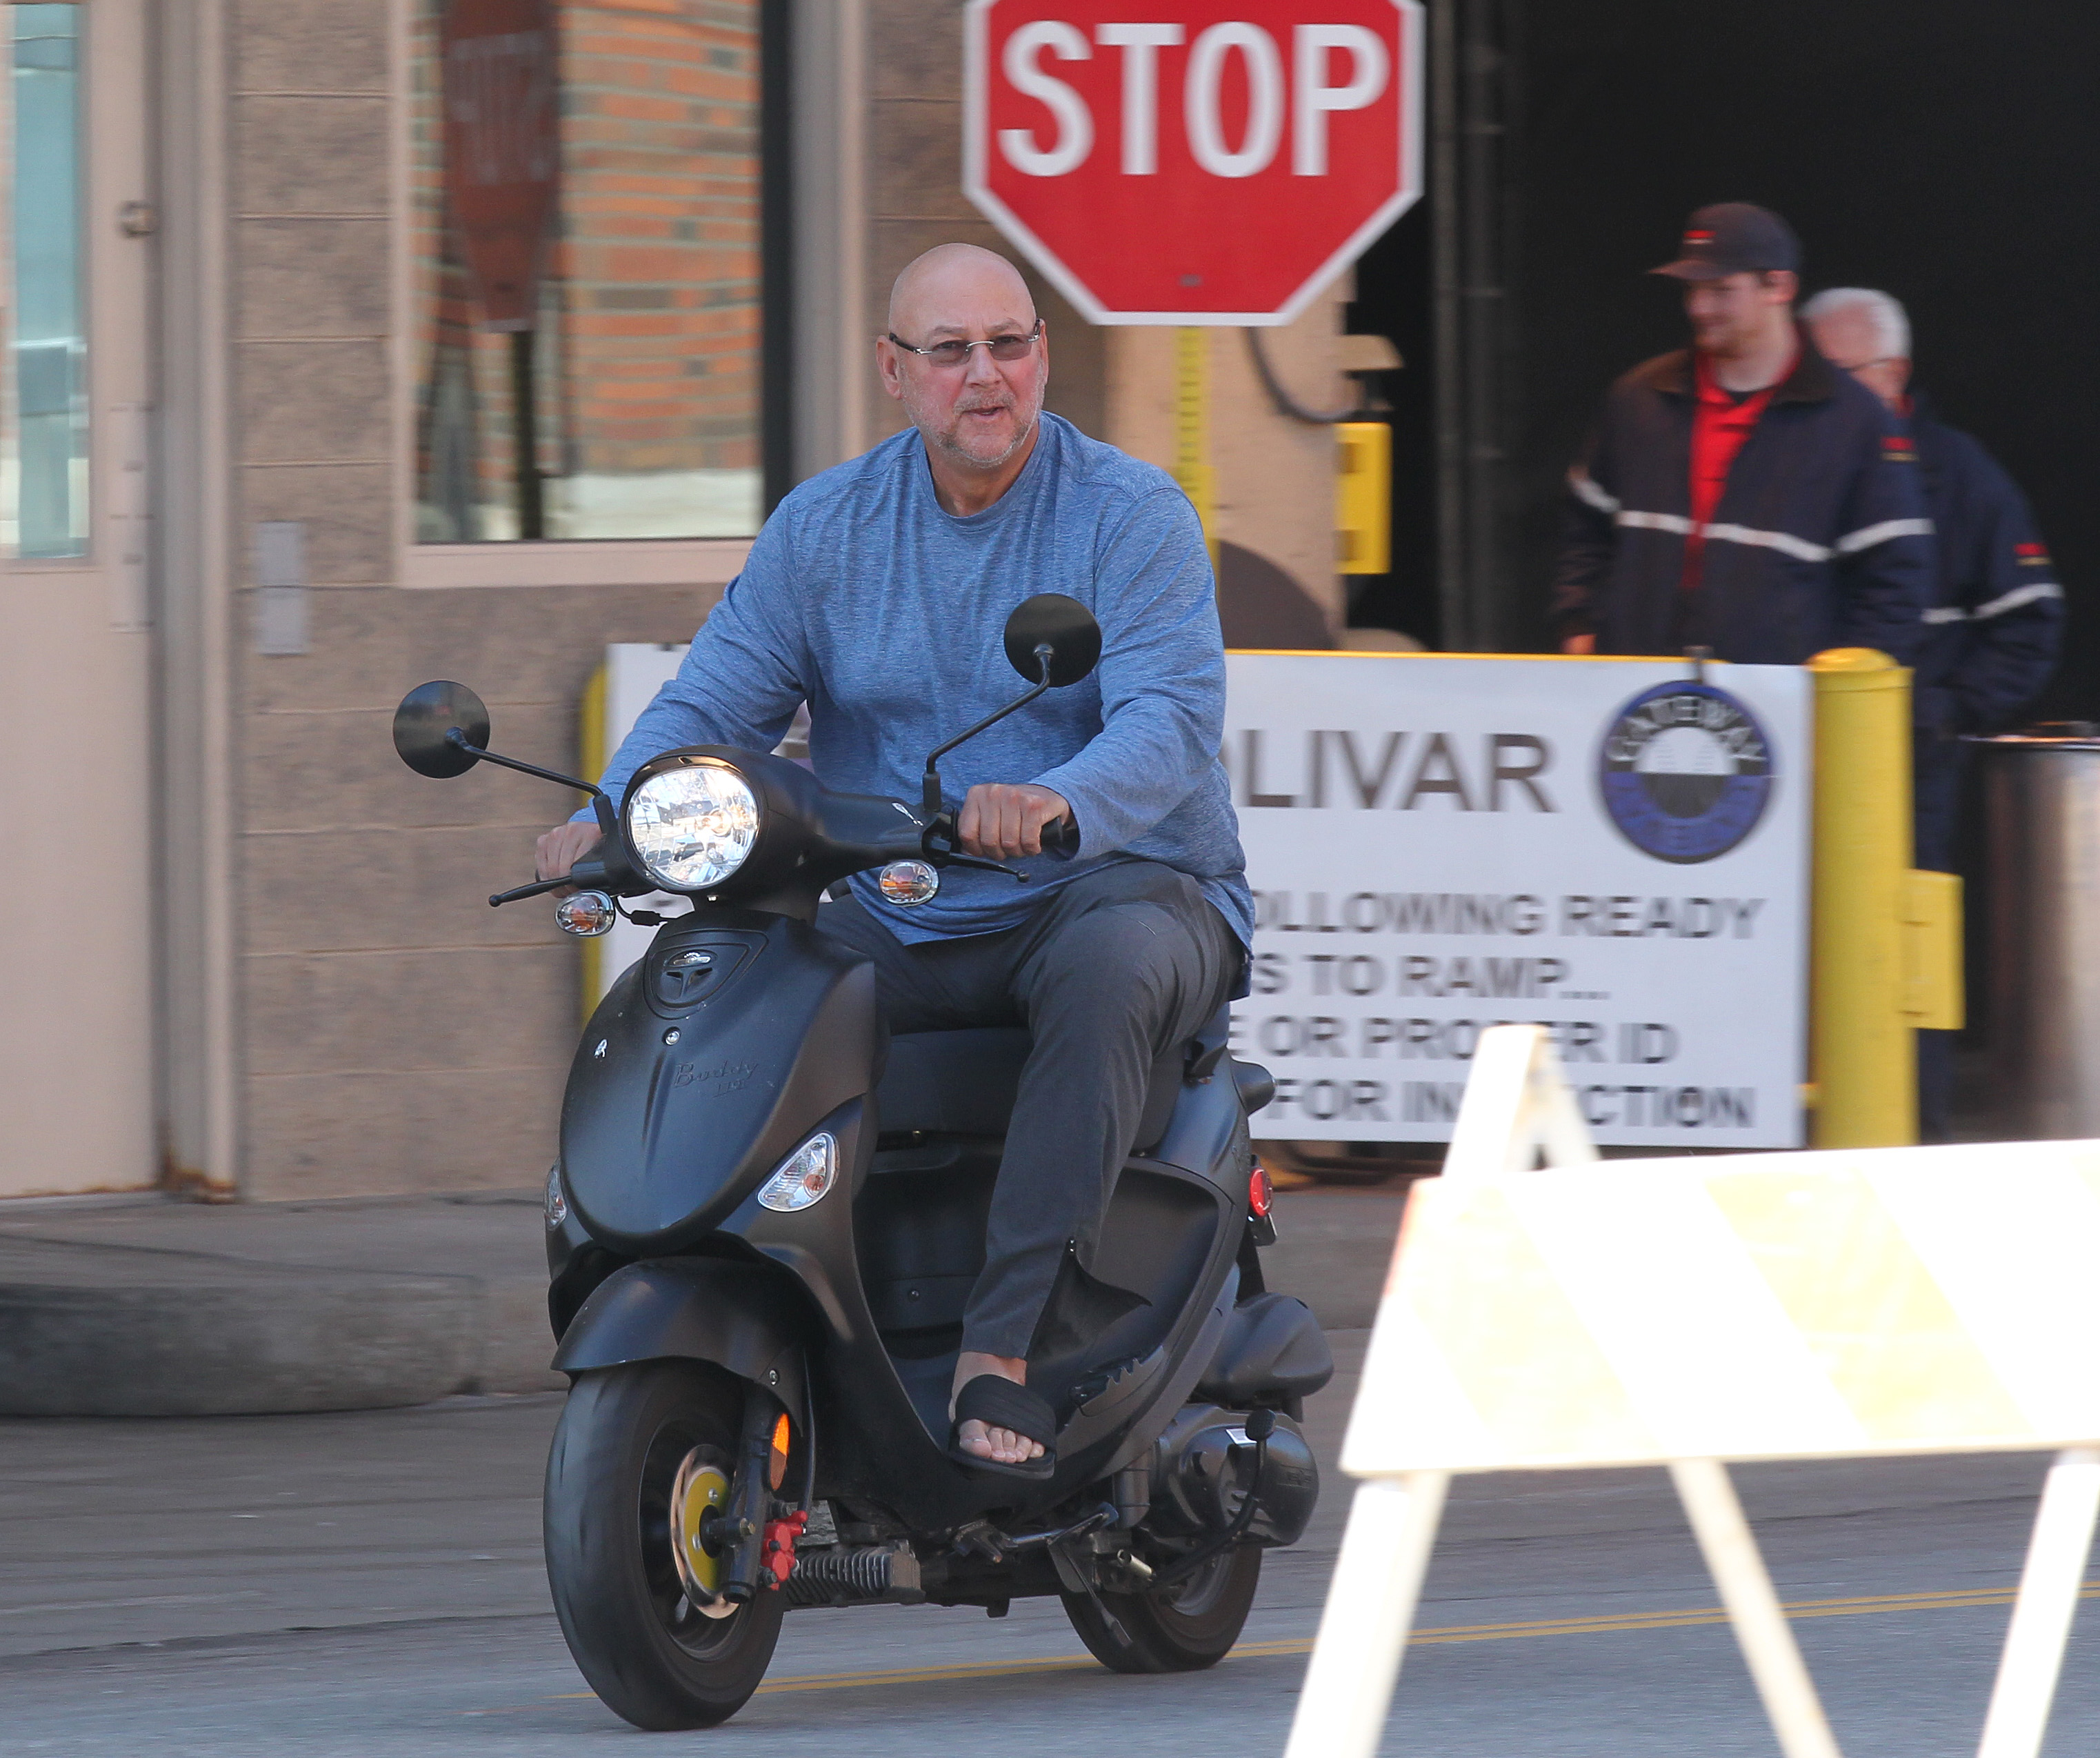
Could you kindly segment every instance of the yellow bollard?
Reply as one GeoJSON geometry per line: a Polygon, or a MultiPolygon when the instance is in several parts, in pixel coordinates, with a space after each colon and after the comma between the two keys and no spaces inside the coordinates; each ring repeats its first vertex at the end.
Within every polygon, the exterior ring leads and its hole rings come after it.
{"type": "MultiPolygon", "coordinates": [[[[607,666],[602,662],[593,671],[585,687],[580,704],[578,747],[581,775],[594,781],[600,779],[611,753],[607,748],[606,731],[607,702],[609,686],[607,666]]],[[[596,1008],[601,975],[601,961],[604,955],[602,941],[596,937],[580,939],[580,1000],[582,1025],[587,1025],[596,1008]]]]}
{"type": "Polygon", "coordinates": [[[1820,1148],[1912,1145],[1917,1139],[1916,1062],[1904,925],[1910,908],[1912,848],[1910,672],[1873,649],[1846,648],[1820,653],[1808,662],[1815,696],[1810,1056],[1815,1095],[1812,1140],[1820,1148]]]}

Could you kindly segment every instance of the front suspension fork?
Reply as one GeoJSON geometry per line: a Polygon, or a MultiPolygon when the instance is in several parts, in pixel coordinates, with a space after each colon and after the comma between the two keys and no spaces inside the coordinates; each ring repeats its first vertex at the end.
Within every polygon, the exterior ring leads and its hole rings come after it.
{"type": "MultiPolygon", "coordinates": [[[[774,1395],[754,1383],[747,1386],[727,1525],[735,1537],[728,1553],[721,1590],[725,1597],[736,1603],[748,1602],[762,1587],[782,1587],[792,1567],[794,1544],[807,1518],[806,1508],[774,1519],[774,1436],[787,1410],[774,1395]]],[[[812,1444],[813,1437],[804,1436],[805,1447],[812,1444]]]]}

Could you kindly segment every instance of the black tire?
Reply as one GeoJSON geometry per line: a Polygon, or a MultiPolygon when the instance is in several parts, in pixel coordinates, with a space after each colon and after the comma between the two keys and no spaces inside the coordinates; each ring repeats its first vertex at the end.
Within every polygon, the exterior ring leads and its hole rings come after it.
{"type": "Polygon", "coordinates": [[[572,1388],[550,1447],[543,1507],[545,1560],[555,1608],[571,1655],[595,1694],[622,1718],[644,1729],[664,1730],[715,1725],[737,1712],[764,1676],[778,1639],[786,1597],[768,1588],[721,1619],[703,1615],[685,1594],[671,1547],[669,1504],[672,1481],[695,1450],[718,1456],[724,1474],[732,1478],[744,1396],[743,1382],[697,1363],[655,1362],[586,1373],[572,1388]]]}
{"type": "Polygon", "coordinates": [[[1238,1641],[1258,1587],[1263,1552],[1252,1547],[1224,1553],[1167,1593],[1103,1593],[1100,1603],[1122,1627],[1123,1639],[1102,1619],[1092,1599],[1085,1595],[1061,1595],[1070,1622],[1092,1654],[1110,1669],[1123,1673],[1163,1673],[1202,1670],[1218,1663],[1238,1641]]]}

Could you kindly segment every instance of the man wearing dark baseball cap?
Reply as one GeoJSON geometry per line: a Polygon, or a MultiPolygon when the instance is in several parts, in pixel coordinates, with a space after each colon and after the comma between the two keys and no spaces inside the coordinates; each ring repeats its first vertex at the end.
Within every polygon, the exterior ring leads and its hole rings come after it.
{"type": "Polygon", "coordinates": [[[1650,272],[1688,282],[1712,282],[1737,274],[1798,273],[1801,252],[1798,239],[1783,219],[1765,209],[1747,203],[1723,203],[1698,210],[1686,224],[1679,258],[1650,272]]]}
{"type": "Polygon", "coordinates": [[[1830,647],[1869,646],[1906,662],[1922,640],[1932,574],[1931,533],[1910,443],[1881,401],[1822,359],[1793,319],[1802,251],[1793,232],[1777,214],[1747,203],[1701,207],[1687,222],[1675,258],[1650,272],[1679,281],[1693,346],[1637,366],[1611,387],[1597,422],[1569,473],[1563,542],[1553,583],[1552,616],[1564,652],[1674,655],[1695,645],[1739,663],[1799,664],[1830,647]]]}

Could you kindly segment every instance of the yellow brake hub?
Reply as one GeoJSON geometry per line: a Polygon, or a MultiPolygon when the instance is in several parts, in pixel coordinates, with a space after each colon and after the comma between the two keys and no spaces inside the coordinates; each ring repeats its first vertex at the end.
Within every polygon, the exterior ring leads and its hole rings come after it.
{"type": "Polygon", "coordinates": [[[701,1614],[717,1618],[730,1616],[735,1608],[733,1603],[719,1597],[722,1560],[708,1550],[702,1539],[704,1518],[726,1504],[730,1482],[722,1469],[695,1448],[681,1464],[673,1486],[670,1500],[670,1533],[675,1566],[689,1601],[701,1614]]]}

